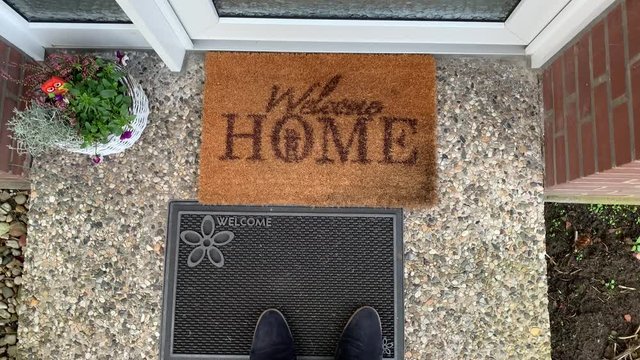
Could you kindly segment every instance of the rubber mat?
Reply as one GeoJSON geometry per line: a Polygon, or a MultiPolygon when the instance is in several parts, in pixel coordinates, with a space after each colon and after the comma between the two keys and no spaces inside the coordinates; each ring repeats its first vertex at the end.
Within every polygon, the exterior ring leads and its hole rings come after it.
{"type": "Polygon", "coordinates": [[[394,209],[206,206],[193,202],[172,202],[169,206],[168,233],[166,246],[165,277],[161,339],[161,359],[248,359],[256,321],[263,311],[270,308],[279,309],[286,317],[294,336],[298,359],[332,359],[342,329],[354,311],[366,305],[376,308],[382,320],[384,358],[402,360],[404,355],[403,330],[403,270],[402,211],[394,209]]]}

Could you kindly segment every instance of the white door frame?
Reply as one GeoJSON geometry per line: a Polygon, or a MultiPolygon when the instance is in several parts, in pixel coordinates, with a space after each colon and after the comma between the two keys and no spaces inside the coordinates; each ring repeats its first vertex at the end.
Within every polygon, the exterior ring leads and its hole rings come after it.
{"type": "Polygon", "coordinates": [[[129,24],[81,23],[65,23],[29,22],[4,2],[0,0],[0,20],[5,26],[0,27],[0,35],[35,60],[44,60],[45,48],[73,48],[146,49],[153,48],[171,70],[177,71],[181,69],[184,56],[186,51],[192,48],[191,42],[168,2],[164,0],[117,0],[120,5],[133,23],[129,24]]]}
{"type": "Polygon", "coordinates": [[[536,37],[527,46],[525,52],[531,59],[531,66],[534,68],[539,68],[543,66],[566,45],[572,40],[593,21],[606,11],[607,9],[615,3],[615,0],[572,0],[554,20],[536,37]]]}
{"type": "Polygon", "coordinates": [[[219,17],[211,0],[116,0],[131,20],[132,24],[57,23],[29,23],[6,4],[0,0],[0,20],[7,25],[0,27],[0,35],[38,61],[44,57],[44,48],[56,47],[73,48],[153,48],[172,71],[180,71],[187,50],[283,51],[459,54],[474,55],[513,55],[530,57],[532,68],[541,67],[571,39],[616,0],[522,0],[505,23],[440,21],[356,20],[235,18],[219,17]]]}
{"type": "Polygon", "coordinates": [[[522,0],[506,22],[412,21],[384,20],[332,20],[298,19],[234,18],[219,17],[211,0],[168,0],[191,38],[195,49],[251,50],[254,46],[264,51],[288,51],[293,48],[302,51],[410,52],[478,54],[524,55],[525,48],[570,0],[522,0]]]}
{"type": "Polygon", "coordinates": [[[63,23],[29,22],[4,2],[0,0],[0,21],[3,25],[0,29],[0,36],[4,38],[32,58],[39,61],[44,59],[45,48],[150,48],[148,43],[134,24],[107,24],[85,23],[63,23]]]}

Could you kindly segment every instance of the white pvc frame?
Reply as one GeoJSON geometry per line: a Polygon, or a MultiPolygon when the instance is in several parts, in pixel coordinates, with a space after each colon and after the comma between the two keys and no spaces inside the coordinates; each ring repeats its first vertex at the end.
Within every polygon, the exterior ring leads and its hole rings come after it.
{"type": "Polygon", "coordinates": [[[244,50],[279,51],[392,52],[456,54],[509,55],[524,55],[526,47],[571,0],[522,0],[505,23],[442,21],[333,20],[297,19],[227,18],[219,18],[211,0],[168,0],[191,38],[195,49],[208,50],[244,50]]]}
{"type": "Polygon", "coordinates": [[[35,60],[43,60],[45,49],[57,47],[66,48],[75,48],[79,47],[90,48],[149,48],[149,44],[134,24],[103,24],[81,23],[30,23],[4,2],[0,0],[0,21],[3,25],[0,29],[1,36],[35,60]]]}
{"type": "Polygon", "coordinates": [[[413,53],[530,56],[532,68],[541,67],[569,41],[616,0],[523,0],[504,23],[440,21],[334,20],[302,19],[223,18],[218,16],[212,0],[116,0],[134,24],[111,24],[29,23],[0,0],[0,18],[5,26],[0,27],[0,35],[37,60],[43,59],[44,48],[55,47],[80,48],[153,48],[171,70],[180,71],[186,51],[198,50],[344,52],[397,53],[413,53]]]}
{"type": "Polygon", "coordinates": [[[572,0],[554,20],[545,29],[541,34],[533,39],[528,45],[525,50],[526,55],[531,57],[531,66],[534,68],[539,68],[543,66],[568,43],[594,20],[616,2],[613,0],[572,0]]]}
{"type": "Polygon", "coordinates": [[[280,19],[248,18],[220,18],[211,0],[168,0],[193,40],[298,41],[321,42],[383,42],[494,45],[524,45],[529,43],[571,0],[522,0],[505,23],[444,21],[355,20],[280,19]]]}

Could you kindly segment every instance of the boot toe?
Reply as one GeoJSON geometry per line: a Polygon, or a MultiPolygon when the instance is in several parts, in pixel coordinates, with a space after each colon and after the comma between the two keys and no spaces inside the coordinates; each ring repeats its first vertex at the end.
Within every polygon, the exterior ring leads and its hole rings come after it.
{"type": "Polygon", "coordinates": [[[343,332],[337,351],[336,360],[377,360],[382,358],[382,332],[380,318],[376,310],[370,307],[363,307],[356,312],[349,321],[343,332]]]}
{"type": "Polygon", "coordinates": [[[255,330],[250,360],[295,360],[294,341],[288,325],[281,312],[271,309],[264,312],[260,317],[255,330]]]}

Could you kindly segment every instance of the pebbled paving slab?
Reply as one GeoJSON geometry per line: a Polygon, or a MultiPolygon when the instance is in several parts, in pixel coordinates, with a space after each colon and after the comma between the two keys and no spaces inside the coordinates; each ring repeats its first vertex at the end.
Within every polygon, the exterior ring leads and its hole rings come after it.
{"type": "MultiPolygon", "coordinates": [[[[549,359],[550,355],[543,217],[540,88],[538,77],[520,60],[440,57],[438,61],[439,153],[439,177],[440,203],[434,208],[405,211],[405,259],[406,359],[549,359]]],[[[203,82],[203,55],[191,54],[182,73],[171,73],[152,53],[138,52],[131,54],[130,70],[148,92],[152,110],[149,126],[139,143],[122,155],[111,156],[100,166],[91,166],[88,157],[60,152],[34,160],[28,245],[25,251],[25,270],[19,308],[18,350],[23,359],[157,359],[162,295],[164,238],[169,199],[194,199],[196,192],[203,82]]]]}

